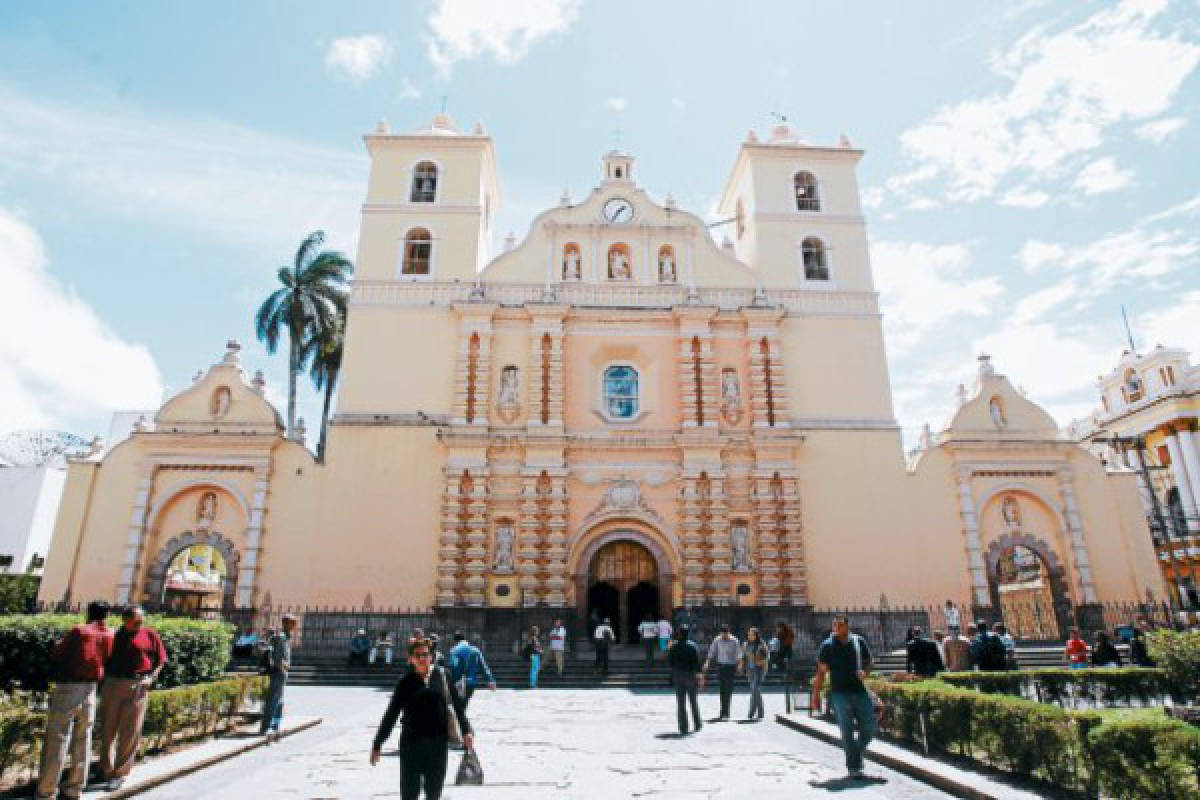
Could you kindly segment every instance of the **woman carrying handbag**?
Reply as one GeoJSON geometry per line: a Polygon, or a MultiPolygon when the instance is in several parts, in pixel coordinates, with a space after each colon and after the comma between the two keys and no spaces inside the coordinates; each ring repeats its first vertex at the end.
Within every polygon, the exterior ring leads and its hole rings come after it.
{"type": "Polygon", "coordinates": [[[765,712],[761,691],[762,684],[768,668],[770,653],[768,647],[762,640],[757,627],[750,627],[747,633],[744,648],[745,671],[751,692],[747,720],[763,719],[765,712]]]}
{"type": "Polygon", "coordinates": [[[426,800],[440,800],[445,776],[450,738],[461,735],[461,743],[470,755],[473,748],[473,737],[461,699],[444,670],[432,666],[432,645],[427,639],[411,639],[408,645],[409,669],[397,684],[374,741],[370,756],[371,766],[378,763],[384,742],[388,739],[398,718],[401,722],[400,753],[402,800],[419,800],[423,786],[426,800]]]}

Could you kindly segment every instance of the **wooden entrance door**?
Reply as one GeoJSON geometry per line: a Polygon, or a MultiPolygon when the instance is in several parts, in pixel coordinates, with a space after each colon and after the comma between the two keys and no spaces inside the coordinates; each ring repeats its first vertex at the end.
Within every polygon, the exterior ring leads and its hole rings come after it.
{"type": "MultiPolygon", "coordinates": [[[[640,593],[645,594],[646,584],[658,588],[658,567],[653,555],[642,545],[631,541],[619,540],[608,543],[599,549],[593,558],[588,575],[589,598],[591,588],[600,584],[607,584],[616,590],[618,606],[617,613],[610,619],[618,641],[630,641],[637,623],[629,624],[630,593],[641,584],[640,593]]],[[[589,610],[589,616],[595,607],[589,610]]]]}

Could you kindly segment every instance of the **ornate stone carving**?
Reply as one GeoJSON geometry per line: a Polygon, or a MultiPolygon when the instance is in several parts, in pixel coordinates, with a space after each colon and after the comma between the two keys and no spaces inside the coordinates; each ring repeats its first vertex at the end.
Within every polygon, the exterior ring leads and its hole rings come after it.
{"type": "Polygon", "coordinates": [[[232,397],[229,387],[221,386],[214,391],[210,400],[210,415],[216,419],[221,419],[229,413],[232,397]]]}
{"type": "Polygon", "coordinates": [[[519,372],[516,366],[509,365],[504,367],[501,374],[497,405],[499,414],[502,420],[507,423],[512,423],[517,417],[520,411],[519,394],[519,372]]]}
{"type": "Polygon", "coordinates": [[[998,428],[1004,428],[1008,425],[1002,400],[999,396],[992,396],[989,402],[989,411],[993,424],[998,428]]]}
{"type": "Polygon", "coordinates": [[[740,421],[742,413],[742,403],[740,386],[736,370],[732,368],[724,368],[721,375],[721,413],[729,424],[736,424],[740,421]]]}
{"type": "Polygon", "coordinates": [[[1013,495],[1008,495],[1003,499],[1001,508],[1002,514],[1006,527],[1010,529],[1016,529],[1020,527],[1022,523],[1020,507],[1018,500],[1013,495]]]}
{"type": "Polygon", "coordinates": [[[496,546],[494,564],[495,571],[499,573],[509,573],[513,571],[513,553],[514,527],[509,523],[505,522],[496,527],[496,546]]]}
{"type": "Polygon", "coordinates": [[[660,283],[675,283],[677,279],[676,274],[676,268],[672,251],[668,248],[664,247],[659,253],[658,268],[658,278],[660,283]]]}
{"type": "Polygon", "coordinates": [[[609,253],[609,278],[613,280],[626,281],[630,280],[632,276],[630,264],[626,254],[618,247],[613,247],[609,253]]]}
{"type": "Polygon", "coordinates": [[[732,564],[732,570],[747,570],[751,568],[749,551],[748,534],[747,526],[742,523],[737,523],[731,526],[732,564]]]}
{"type": "Polygon", "coordinates": [[[564,280],[581,280],[581,260],[579,251],[573,248],[569,248],[564,252],[563,271],[562,275],[564,280]]]}
{"type": "Polygon", "coordinates": [[[630,509],[639,507],[642,503],[640,489],[636,483],[630,480],[619,480],[612,485],[607,492],[604,499],[604,505],[616,509],[630,509]]]}
{"type": "Polygon", "coordinates": [[[204,531],[210,530],[215,520],[219,510],[217,493],[210,491],[204,493],[199,500],[197,504],[195,519],[195,525],[197,530],[204,531]]]}

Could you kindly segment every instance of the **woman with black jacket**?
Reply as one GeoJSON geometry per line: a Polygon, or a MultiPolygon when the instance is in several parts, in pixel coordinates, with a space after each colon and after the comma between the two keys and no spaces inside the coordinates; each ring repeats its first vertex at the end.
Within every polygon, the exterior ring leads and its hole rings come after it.
{"type": "Polygon", "coordinates": [[[419,800],[423,781],[426,800],[438,800],[441,796],[448,758],[448,697],[453,708],[467,751],[472,748],[473,738],[462,701],[444,670],[432,666],[433,649],[427,639],[412,639],[408,645],[409,669],[397,684],[374,741],[370,756],[371,766],[377,765],[384,742],[389,738],[397,719],[401,717],[400,751],[402,800],[419,800]]]}

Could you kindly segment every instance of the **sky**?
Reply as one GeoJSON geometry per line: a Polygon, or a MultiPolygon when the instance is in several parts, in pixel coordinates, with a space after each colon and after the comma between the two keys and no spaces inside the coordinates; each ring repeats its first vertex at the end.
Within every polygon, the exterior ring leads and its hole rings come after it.
{"type": "MultiPolygon", "coordinates": [[[[113,410],[152,409],[222,355],[227,338],[241,341],[245,366],[267,372],[269,398],[281,404],[286,387],[286,355],[269,356],[253,334],[252,315],[308,231],[326,230],[328,247],[354,255],[368,163],[360,136],[386,117],[394,131],[421,128],[444,106],[464,129],[480,120],[495,141],[504,199],[494,231],[524,236],[535,213],[555,204],[564,188],[579,198],[598,181],[600,154],[617,143],[638,157],[638,180],[649,192],[709,218],[747,130],[765,133],[781,114],[813,144],[835,144],[842,133],[867,152],[859,171],[898,420],[910,444],[925,421],[937,428],[953,410],[956,383],[971,381],[980,351],[1064,425],[1097,405],[1096,377],[1114,366],[1127,341],[1120,310],[1125,304],[1139,350],[1161,343],[1200,352],[1200,8],[1199,0],[851,2],[595,2],[591,0],[255,1],[153,4],[13,0],[0,4],[0,433],[37,426],[106,435],[113,410]]],[[[300,414],[318,419],[320,397],[304,382],[300,414]]]]}

